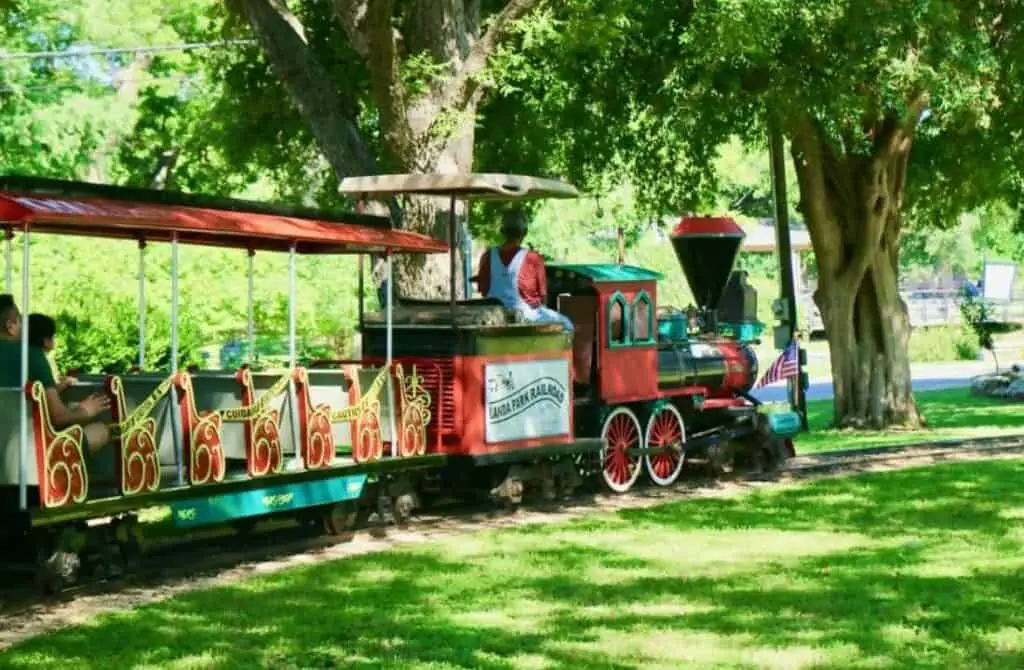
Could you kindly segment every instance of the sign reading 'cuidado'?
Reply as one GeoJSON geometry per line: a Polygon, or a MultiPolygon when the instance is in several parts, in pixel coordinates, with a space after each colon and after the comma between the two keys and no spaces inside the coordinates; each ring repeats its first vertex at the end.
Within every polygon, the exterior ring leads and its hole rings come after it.
{"type": "Polygon", "coordinates": [[[561,359],[554,360],[513,362],[487,365],[485,369],[486,384],[485,391],[485,435],[487,443],[492,443],[564,435],[570,433],[569,418],[569,372],[568,361],[561,359]]]}

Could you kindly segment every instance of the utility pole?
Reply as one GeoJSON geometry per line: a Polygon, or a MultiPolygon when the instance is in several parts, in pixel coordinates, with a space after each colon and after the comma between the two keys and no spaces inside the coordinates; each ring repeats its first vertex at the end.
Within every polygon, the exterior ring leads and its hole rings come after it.
{"type": "MultiPolygon", "coordinates": [[[[797,337],[797,305],[792,258],[785,171],[784,138],[777,124],[770,119],[768,128],[771,172],[774,196],[777,249],[780,266],[780,298],[772,307],[779,324],[774,332],[776,348],[782,349],[797,337]]],[[[803,429],[808,429],[806,406],[806,376],[804,372],[806,353],[798,344],[798,376],[788,381],[791,403],[800,415],[803,429]]]]}

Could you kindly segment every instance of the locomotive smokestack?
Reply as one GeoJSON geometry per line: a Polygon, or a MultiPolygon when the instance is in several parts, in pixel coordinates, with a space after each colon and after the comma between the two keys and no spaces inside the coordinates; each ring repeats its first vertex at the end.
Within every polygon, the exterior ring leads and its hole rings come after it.
{"type": "Polygon", "coordinates": [[[699,308],[708,313],[717,309],[725,287],[733,268],[745,235],[741,227],[732,218],[700,217],[684,217],[671,233],[670,238],[675,253],[699,308]]]}

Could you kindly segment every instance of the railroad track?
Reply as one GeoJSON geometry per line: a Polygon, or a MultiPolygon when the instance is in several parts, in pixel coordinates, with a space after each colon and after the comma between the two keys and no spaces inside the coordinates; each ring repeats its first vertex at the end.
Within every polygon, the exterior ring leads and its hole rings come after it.
{"type": "Polygon", "coordinates": [[[78,620],[52,613],[82,600],[110,603],[97,605],[99,611],[128,608],[244,576],[274,572],[285,567],[375,552],[397,545],[434,540],[444,536],[488,528],[565,520],[600,511],[634,508],[769,486],[782,481],[870,470],[908,460],[912,466],[958,459],[1024,454],[1024,433],[996,437],[877,447],[796,456],[774,472],[748,475],[736,473],[717,479],[698,474],[671,488],[642,487],[624,495],[584,493],[553,504],[524,504],[513,513],[490,506],[466,503],[442,505],[423,511],[407,527],[385,526],[378,519],[346,536],[325,536],[308,527],[291,526],[244,534],[229,534],[195,543],[170,544],[157,548],[135,569],[123,575],[94,580],[65,589],[55,596],[41,596],[32,585],[23,583],[10,588],[0,587],[0,649],[28,636],[23,630],[52,618],[55,627],[78,620]]]}

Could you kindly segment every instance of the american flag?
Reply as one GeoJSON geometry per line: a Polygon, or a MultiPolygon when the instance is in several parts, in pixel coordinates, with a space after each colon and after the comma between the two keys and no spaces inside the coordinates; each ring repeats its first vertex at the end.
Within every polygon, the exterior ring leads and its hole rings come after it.
{"type": "Polygon", "coordinates": [[[761,378],[754,387],[755,390],[783,379],[797,376],[799,371],[798,354],[798,343],[794,338],[787,346],[782,353],[769,367],[761,378]]]}

